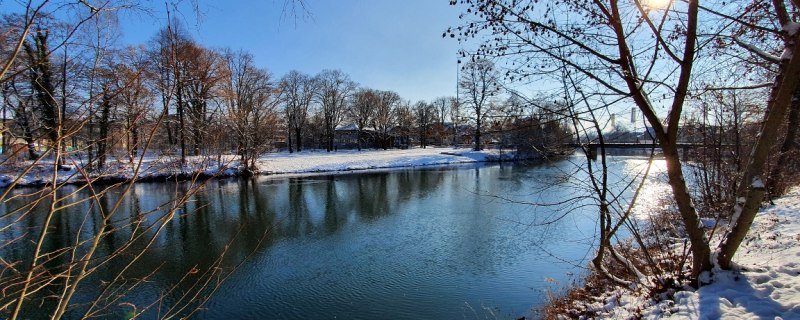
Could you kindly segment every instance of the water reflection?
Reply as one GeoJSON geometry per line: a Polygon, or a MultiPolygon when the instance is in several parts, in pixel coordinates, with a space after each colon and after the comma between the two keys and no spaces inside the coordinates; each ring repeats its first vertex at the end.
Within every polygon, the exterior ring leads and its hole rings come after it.
{"type": "MultiPolygon", "coordinates": [[[[530,315],[530,307],[544,301],[549,277],[567,283],[567,273],[577,272],[570,264],[556,263],[565,259],[582,266],[595,229],[593,208],[579,206],[591,200],[578,200],[568,219],[553,219],[562,213],[550,207],[538,207],[501,200],[496,195],[518,200],[554,202],[572,197],[584,177],[570,160],[546,165],[488,165],[303,177],[210,180],[172,215],[168,214],[175,198],[194,191],[189,183],[144,183],[135,185],[131,193],[120,199],[120,190],[112,190],[97,203],[84,202],[59,215],[46,245],[50,252],[75,241],[77,232],[86,236],[100,232],[102,212],[108,212],[119,200],[121,211],[114,217],[113,232],[103,239],[101,256],[121,249],[132,237],[153,238],[153,245],[126,277],[140,277],[157,270],[147,282],[122,300],[140,306],[167,292],[192,269],[209,267],[224,253],[226,271],[239,264],[239,268],[223,284],[200,317],[220,319],[239,318],[452,318],[462,315],[473,316],[473,310],[491,310],[502,317],[530,315]],[[154,228],[161,219],[169,219],[161,230],[154,228]],[[533,227],[542,221],[553,221],[545,226],[533,227]],[[546,253],[557,252],[557,260],[546,253]]],[[[95,293],[92,286],[114,275],[129,259],[120,259],[94,274],[79,300],[89,300],[95,293]]],[[[22,224],[3,232],[2,237],[8,240],[43,222],[41,215],[29,215],[22,224]]],[[[27,249],[24,245],[1,248],[3,259],[19,260],[27,249]]],[[[24,198],[0,204],[2,211],[24,205],[24,198]]],[[[612,166],[621,177],[626,172],[626,159],[612,166]]],[[[84,190],[73,196],[75,200],[88,196],[84,190]]]]}

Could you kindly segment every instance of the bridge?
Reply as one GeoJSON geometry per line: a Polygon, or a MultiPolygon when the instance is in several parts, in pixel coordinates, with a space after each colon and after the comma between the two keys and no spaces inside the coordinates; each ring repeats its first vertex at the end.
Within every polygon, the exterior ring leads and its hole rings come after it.
{"type": "MultiPolygon", "coordinates": [[[[625,142],[611,142],[607,143],[592,143],[584,144],[572,143],[567,145],[569,146],[579,148],[587,147],[590,159],[594,160],[597,158],[598,150],[603,146],[607,149],[660,149],[661,147],[658,143],[654,142],[645,143],[625,142]]],[[[678,142],[677,147],[681,150],[684,157],[688,154],[688,150],[693,148],[708,147],[733,147],[733,144],[725,144],[709,145],[700,143],[684,142],[678,142]]]]}

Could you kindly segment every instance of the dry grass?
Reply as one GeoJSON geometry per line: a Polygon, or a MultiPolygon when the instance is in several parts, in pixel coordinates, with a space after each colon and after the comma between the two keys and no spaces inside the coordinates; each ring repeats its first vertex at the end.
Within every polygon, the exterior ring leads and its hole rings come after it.
{"type": "Polygon", "coordinates": [[[594,317],[598,316],[597,312],[588,311],[580,302],[586,302],[593,301],[596,297],[600,297],[613,284],[595,272],[591,272],[584,280],[583,285],[569,287],[563,294],[549,294],[547,306],[542,311],[542,316],[546,319],[578,319],[584,317],[594,317]]]}
{"type": "MultiPolygon", "coordinates": [[[[679,225],[675,225],[674,212],[666,209],[652,215],[649,226],[641,232],[648,245],[646,250],[654,259],[658,267],[657,271],[653,268],[647,267],[644,260],[635,258],[645,256],[641,248],[632,245],[630,241],[623,241],[616,245],[617,250],[630,258],[633,263],[649,277],[661,279],[648,286],[640,285],[634,294],[646,300],[658,301],[673,299],[673,294],[688,284],[687,277],[691,263],[687,248],[680,249],[684,243],[676,243],[677,239],[681,239],[683,232],[679,225]]],[[[590,308],[591,304],[598,302],[604,304],[622,291],[619,285],[607,279],[590,267],[589,274],[584,278],[582,283],[567,288],[561,293],[550,294],[547,306],[542,310],[542,314],[545,319],[581,319],[602,317],[601,310],[590,308]]],[[[604,264],[612,274],[625,279],[635,279],[634,275],[620,263],[609,258],[604,264]]],[[[635,315],[641,310],[634,310],[635,315]]]]}

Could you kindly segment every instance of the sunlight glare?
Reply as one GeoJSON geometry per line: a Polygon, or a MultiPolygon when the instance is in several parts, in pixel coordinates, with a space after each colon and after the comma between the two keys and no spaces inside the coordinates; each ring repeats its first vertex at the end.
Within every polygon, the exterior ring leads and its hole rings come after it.
{"type": "Polygon", "coordinates": [[[670,6],[672,0],[644,0],[644,6],[653,9],[665,9],[669,6],[670,6]]]}

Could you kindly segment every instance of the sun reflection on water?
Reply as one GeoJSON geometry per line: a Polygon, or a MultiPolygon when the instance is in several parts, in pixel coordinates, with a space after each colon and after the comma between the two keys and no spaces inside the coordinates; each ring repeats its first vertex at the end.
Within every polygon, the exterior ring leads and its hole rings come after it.
{"type": "MultiPolygon", "coordinates": [[[[640,191],[632,212],[633,216],[637,219],[645,219],[652,214],[664,209],[669,204],[670,187],[667,181],[667,174],[666,161],[662,159],[653,159],[648,175],[645,182],[640,191]]],[[[638,173],[642,176],[647,168],[649,159],[625,159],[625,171],[634,176],[638,173]]],[[[634,188],[639,185],[640,178],[638,178],[636,184],[631,188],[634,188]]]]}

